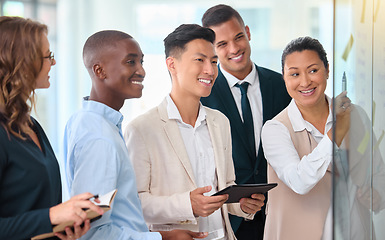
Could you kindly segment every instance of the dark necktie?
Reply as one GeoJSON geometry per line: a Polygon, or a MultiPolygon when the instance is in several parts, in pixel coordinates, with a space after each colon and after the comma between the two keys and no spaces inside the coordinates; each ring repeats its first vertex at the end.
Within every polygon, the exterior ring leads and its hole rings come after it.
{"type": "Polygon", "coordinates": [[[254,153],[255,153],[255,139],[254,134],[253,119],[251,110],[250,103],[247,96],[247,91],[249,84],[248,82],[244,82],[241,84],[236,84],[235,86],[239,88],[241,92],[241,105],[243,121],[244,128],[249,142],[251,146],[250,146],[254,153]]]}

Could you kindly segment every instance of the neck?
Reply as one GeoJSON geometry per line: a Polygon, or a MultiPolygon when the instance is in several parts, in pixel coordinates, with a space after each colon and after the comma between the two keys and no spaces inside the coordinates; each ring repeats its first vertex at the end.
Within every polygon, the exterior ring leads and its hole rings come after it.
{"type": "Polygon", "coordinates": [[[314,106],[307,107],[303,106],[297,105],[301,113],[303,118],[310,123],[315,127],[323,134],[324,134],[324,130],[329,113],[329,106],[327,101],[325,96],[325,98],[314,106]]]}
{"type": "Polygon", "coordinates": [[[89,99],[90,100],[102,103],[108,106],[117,111],[119,111],[122,107],[124,103],[124,100],[121,100],[115,96],[113,96],[106,94],[99,94],[93,89],[91,89],[91,91],[89,99]]]}
{"type": "Polygon", "coordinates": [[[181,96],[172,91],[171,90],[170,96],[174,102],[182,118],[183,122],[184,122],[194,127],[199,113],[200,101],[201,100],[193,97],[191,97],[181,96]]]}

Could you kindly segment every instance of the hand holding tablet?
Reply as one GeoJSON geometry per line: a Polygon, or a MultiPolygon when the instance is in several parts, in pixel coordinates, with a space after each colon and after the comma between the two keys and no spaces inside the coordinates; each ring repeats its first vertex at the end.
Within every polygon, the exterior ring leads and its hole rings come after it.
{"type": "Polygon", "coordinates": [[[213,196],[228,194],[229,196],[228,200],[224,203],[235,203],[239,202],[241,198],[250,198],[252,194],[259,193],[259,194],[263,194],[270,190],[271,189],[277,186],[277,183],[267,183],[265,184],[246,184],[232,185],[212,195],[213,196]]]}

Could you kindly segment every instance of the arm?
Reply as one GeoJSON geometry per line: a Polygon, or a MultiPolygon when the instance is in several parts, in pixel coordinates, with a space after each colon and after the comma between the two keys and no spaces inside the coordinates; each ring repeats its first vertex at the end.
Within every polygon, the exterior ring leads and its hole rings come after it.
{"type": "MultiPolygon", "coordinates": [[[[121,164],[115,147],[112,142],[104,139],[90,139],[82,145],[75,146],[74,151],[67,156],[74,156],[69,159],[69,166],[72,166],[69,172],[73,171],[74,178],[70,187],[71,196],[86,191],[94,193],[103,194],[119,187],[117,183],[121,168],[121,164]]],[[[120,206],[129,204],[122,192],[118,190],[112,209],[104,214],[102,218],[92,224],[91,229],[85,236],[86,239],[160,239],[159,233],[150,233],[144,228],[142,232],[132,228],[129,222],[123,226],[116,224],[112,218],[113,211],[121,211],[120,206]]],[[[134,216],[125,221],[136,220],[134,216]]],[[[131,205],[121,207],[127,210],[131,205]]]]}
{"type": "Polygon", "coordinates": [[[288,129],[281,123],[275,120],[271,120],[266,122],[262,129],[262,143],[266,159],[273,168],[281,180],[290,188],[295,192],[299,194],[306,194],[314,187],[325,174],[332,159],[332,142],[326,134],[314,150],[309,154],[304,156],[300,159],[291,139],[288,129]]]}

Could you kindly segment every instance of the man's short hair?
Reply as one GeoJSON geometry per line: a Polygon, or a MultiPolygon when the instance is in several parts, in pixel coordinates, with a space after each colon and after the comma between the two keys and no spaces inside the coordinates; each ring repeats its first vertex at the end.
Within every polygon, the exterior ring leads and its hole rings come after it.
{"type": "Polygon", "coordinates": [[[106,30],[100,31],[95,33],[88,38],[85,43],[83,49],[83,61],[87,69],[91,68],[95,60],[99,58],[103,51],[108,47],[115,46],[116,42],[125,39],[130,39],[133,37],[128,34],[120,31],[114,30],[106,30]]]}
{"type": "Polygon", "coordinates": [[[223,4],[219,4],[208,9],[204,14],[201,21],[202,21],[202,25],[205,27],[209,27],[216,26],[228,21],[232,18],[235,17],[241,25],[241,27],[245,25],[243,20],[239,13],[233,8],[227,5],[223,4]]]}
{"type": "Polygon", "coordinates": [[[201,39],[211,42],[209,43],[214,43],[215,38],[215,34],[213,30],[201,26],[196,24],[183,24],[178,27],[164,39],[165,52],[166,58],[172,55],[177,58],[185,49],[186,44],[193,40],[197,39],[201,39]]]}

